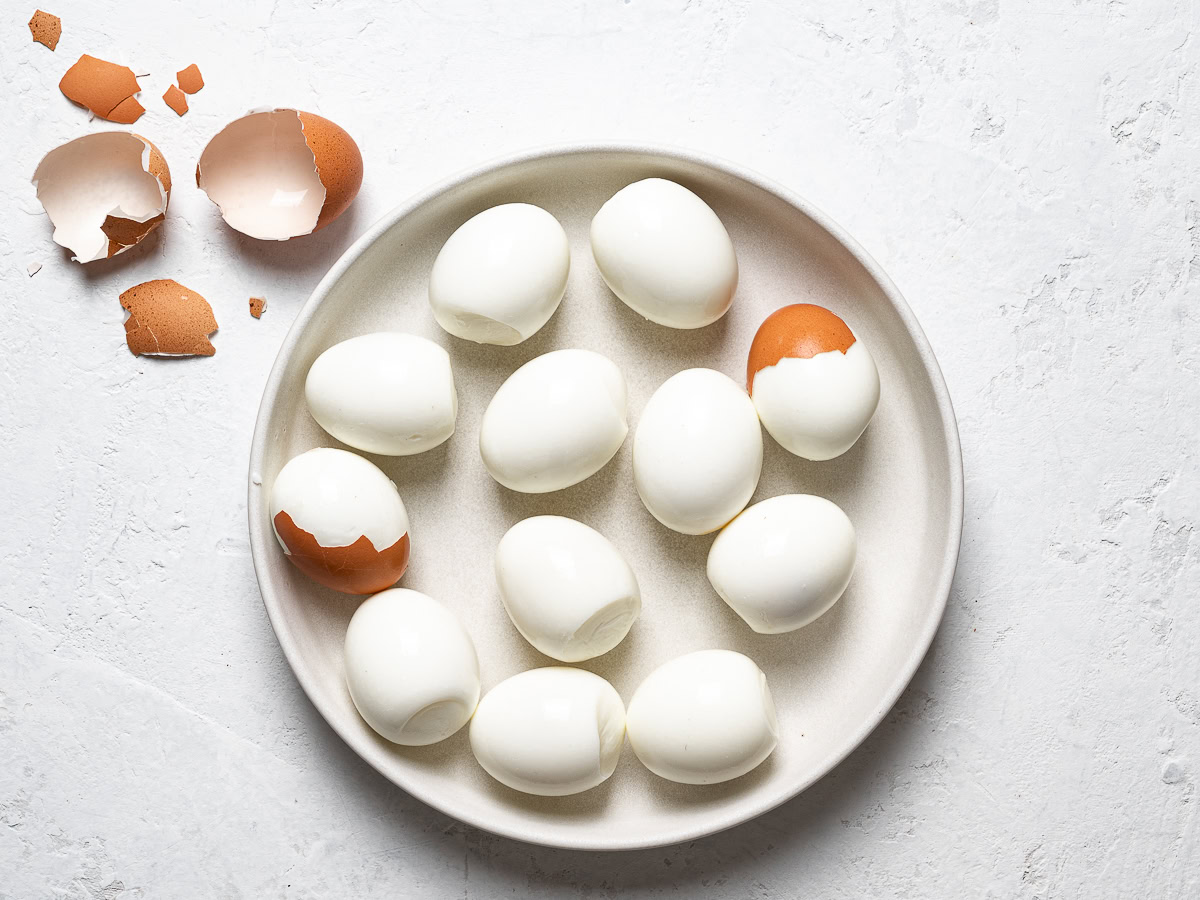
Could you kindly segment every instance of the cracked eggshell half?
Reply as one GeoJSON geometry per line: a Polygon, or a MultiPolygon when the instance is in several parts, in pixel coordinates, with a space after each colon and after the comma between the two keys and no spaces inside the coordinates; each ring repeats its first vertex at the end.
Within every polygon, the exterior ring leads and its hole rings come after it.
{"type": "Polygon", "coordinates": [[[629,705],[627,717],[628,734],[635,754],[648,769],[667,780],[686,784],[714,784],[740,777],[757,767],[773,752],[779,740],[775,706],[764,674],[750,658],[733,651],[716,649],[693,652],[666,662],[647,676],[637,689],[629,705]]]}
{"type": "Polygon", "coordinates": [[[518,673],[492,688],[481,700],[470,725],[470,744],[478,762],[494,779],[518,791],[543,796],[561,796],[583,792],[609,779],[617,764],[625,735],[625,709],[618,692],[604,679],[592,673],[571,667],[546,667],[518,673]]]}
{"type": "Polygon", "coordinates": [[[435,319],[451,335],[478,343],[511,346],[526,340],[544,326],[558,308],[566,289],[570,265],[569,243],[561,224],[547,211],[527,203],[510,203],[487,209],[462,224],[442,246],[431,271],[428,296],[435,319]]]}
{"type": "Polygon", "coordinates": [[[459,730],[472,716],[480,696],[479,667],[475,648],[466,630],[448,608],[422,592],[396,588],[377,593],[359,606],[348,625],[344,645],[345,676],[349,693],[363,720],[385,739],[401,745],[422,746],[444,740],[459,730]]]}
{"type": "Polygon", "coordinates": [[[100,132],[75,139],[49,152],[40,162],[32,178],[39,200],[54,226],[53,241],[71,251],[73,260],[83,263],[113,257],[140,242],[163,221],[171,192],[171,176],[165,159],[151,141],[131,132],[100,132]]]}
{"type": "Polygon", "coordinates": [[[818,496],[796,494],[773,497],[750,506],[723,529],[711,546],[707,563],[707,575],[716,592],[754,631],[763,634],[778,634],[792,631],[811,623],[831,608],[848,586],[855,564],[857,548],[855,529],[846,514],[834,503],[818,496]]]}
{"type": "Polygon", "coordinates": [[[638,422],[633,445],[633,470],[636,489],[649,512],[665,526],[680,533],[696,535],[712,532],[724,526],[746,506],[757,487],[763,460],[762,434],[757,414],[747,394],[725,375],[710,369],[696,368],[677,373],[661,385],[650,398],[638,422]]]}
{"type": "Polygon", "coordinates": [[[659,178],[649,178],[626,186],[609,199],[596,214],[591,225],[591,248],[599,271],[612,292],[638,314],[655,323],[679,329],[701,328],[721,318],[730,308],[738,280],[738,264],[731,239],[717,215],[700,197],[677,183],[659,178]]]}
{"type": "Polygon", "coordinates": [[[410,553],[409,520],[398,491],[387,475],[369,461],[349,451],[319,447],[296,456],[281,469],[270,491],[270,514],[276,536],[290,562],[315,581],[332,589],[353,594],[373,594],[392,586],[406,570],[410,553]]]}
{"type": "Polygon", "coordinates": [[[449,356],[443,348],[419,336],[395,332],[379,332],[351,338],[326,349],[310,366],[305,385],[306,404],[314,419],[333,437],[357,449],[374,454],[405,456],[423,452],[444,443],[454,432],[457,412],[457,397],[449,356]]]}
{"type": "Polygon", "coordinates": [[[835,458],[850,449],[866,429],[877,408],[880,395],[880,379],[873,357],[840,317],[829,310],[813,304],[794,304],[775,311],[762,323],[752,343],[747,366],[747,386],[762,423],[774,439],[789,452],[806,459],[820,461],[835,458]]]}
{"type": "Polygon", "coordinates": [[[314,114],[288,108],[251,113],[227,125],[205,147],[196,170],[197,184],[220,209],[224,220],[236,230],[256,239],[282,241],[310,233],[330,223],[347,208],[361,187],[363,163],[358,147],[348,133],[334,123],[314,114]]]}
{"type": "Polygon", "coordinates": [[[635,575],[623,556],[607,538],[581,522],[561,516],[545,515],[525,519],[510,528],[499,543],[495,558],[496,577],[505,609],[519,632],[539,651],[562,662],[581,662],[608,652],[623,640],[641,611],[640,592],[635,575]]]}
{"type": "Polygon", "coordinates": [[[480,451],[485,466],[497,482],[512,490],[528,493],[544,493],[563,489],[586,479],[606,465],[618,451],[627,434],[627,393],[624,377],[612,361],[597,352],[567,348],[538,356],[515,371],[501,386],[485,410],[480,427],[480,451]]]}

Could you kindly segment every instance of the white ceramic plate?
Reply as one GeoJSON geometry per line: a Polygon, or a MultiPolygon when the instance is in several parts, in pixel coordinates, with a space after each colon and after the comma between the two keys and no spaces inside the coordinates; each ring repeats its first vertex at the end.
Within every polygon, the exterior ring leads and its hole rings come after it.
{"type": "Polygon", "coordinates": [[[452,817],[499,834],[545,845],[593,849],[644,848],[694,839],[748,820],[792,797],[824,775],[862,741],[893,705],[925,654],[943,613],[958,552],[962,518],[962,461],[951,403],[932,351],[909,308],[873,260],[834,224],[798,197],[757,175],[689,153],[628,146],[585,146],[531,153],[472,171],[410,199],[380,221],[335,264],[297,316],[266,385],[252,446],[248,509],[253,558],[266,608],[288,662],[317,709],[345,741],[388,779],[452,817]],[[411,516],[412,559],[401,585],[427,592],[449,604],[467,625],[479,651],[484,690],[522,669],[552,664],[521,639],[500,605],[492,568],[494,547],[507,528],[525,516],[554,513],[578,518],[609,536],[628,558],[642,587],[644,611],[626,640],[611,653],[582,665],[609,679],[627,701],[644,676],[665,660],[699,648],[722,647],[744,652],[765,670],[779,710],[780,746],[764,765],[740,779],[714,786],[684,786],[661,780],[642,767],[627,744],[614,776],[602,786],[574,797],[535,799],[494,783],[473,761],[464,729],[444,743],[424,748],[399,748],[378,738],[359,717],[344,686],[341,651],[345,627],[360,599],[322,589],[287,563],[271,532],[268,490],[284,462],[315,445],[339,446],[309,418],[302,395],[306,371],[319,352],[344,338],[379,330],[405,330],[431,338],[451,353],[460,401],[457,432],[434,451],[408,458],[371,457],[397,483],[411,516]],[[816,623],[786,636],[755,635],[714,593],[704,573],[711,536],[687,537],[664,529],[644,510],[633,487],[630,457],[633,427],[651,393],[670,375],[687,367],[711,366],[743,382],[749,345],[760,322],[775,308],[802,300],[826,305],[841,315],[875,355],[883,386],[878,414],[861,440],[845,456],[827,463],[808,463],[781,450],[764,432],[765,462],[755,501],[787,492],[812,492],[835,500],[855,522],[860,542],[857,570],[845,597],[816,623]],[[552,495],[521,495],[494,484],[480,461],[476,440],[481,413],[505,377],[535,355],[566,346],[602,351],[622,367],[630,387],[631,437],[606,469],[579,485],[552,495]],[[591,216],[618,188],[649,175],[670,178],[690,187],[715,209],[734,240],[742,274],[732,310],[717,324],[694,331],[673,330],[644,321],[607,291],[591,258],[588,237],[591,216]],[[567,294],[556,316],[533,338],[513,348],[479,346],[450,337],[436,325],[427,302],[428,273],[440,245],[465,219],[490,206],[517,200],[541,205],[560,219],[571,241],[572,264],[567,294]]]}

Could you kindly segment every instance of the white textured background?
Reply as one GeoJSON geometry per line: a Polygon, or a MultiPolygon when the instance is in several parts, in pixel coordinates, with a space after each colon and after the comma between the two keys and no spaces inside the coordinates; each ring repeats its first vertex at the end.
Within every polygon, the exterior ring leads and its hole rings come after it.
{"type": "Polygon", "coordinates": [[[1200,534],[1200,385],[1200,10],[1190,0],[943,2],[498,2],[52,0],[66,27],[56,54],[30,42],[25,23],[34,9],[7,0],[0,29],[0,202],[0,857],[0,898],[795,897],[1194,897],[1200,895],[1200,534]],[[465,828],[412,800],[359,762],[314,714],[283,661],[259,599],[247,547],[244,500],[247,451],[261,387],[291,318],[323,272],[363,228],[406,195],[467,165],[533,145],[595,137],[686,145],[760,170],[810,198],[864,242],[909,298],[938,353],[959,414],[967,478],[967,520],[957,582],[933,650],[887,722],[830,777],[779,810],[721,836],[659,851],[603,856],[532,848],[465,828]],[[177,182],[165,227],[137,251],[82,269],[54,247],[28,179],[41,155],[62,141],[105,127],[59,95],[56,81],[82,51],[133,65],[143,78],[145,117],[135,125],[162,148],[177,182]],[[367,178],[353,210],[314,239],[264,246],[230,232],[190,180],[205,140],[247,107],[266,104],[309,108],[343,125],[362,146],[367,178]],[[208,297],[221,325],[214,359],[136,360],[124,347],[119,291],[153,277],[174,277],[208,297]],[[174,71],[195,60],[209,83],[179,120],[159,100],[174,71]],[[270,298],[261,322],[247,315],[249,293],[270,298]]]}

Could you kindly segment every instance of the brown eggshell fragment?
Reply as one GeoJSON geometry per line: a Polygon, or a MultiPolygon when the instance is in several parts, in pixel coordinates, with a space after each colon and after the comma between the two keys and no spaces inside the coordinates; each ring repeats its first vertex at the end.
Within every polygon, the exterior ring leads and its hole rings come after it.
{"type": "Polygon", "coordinates": [[[842,319],[826,308],[812,304],[795,304],[778,309],[765,319],[755,335],[750,350],[747,369],[747,389],[752,390],[755,375],[762,369],[776,364],[785,357],[807,359],[821,353],[837,350],[844,354],[855,341],[854,335],[842,319]]]}
{"type": "Polygon", "coordinates": [[[171,177],[164,157],[152,143],[140,135],[127,132],[103,132],[85,136],[58,147],[44,157],[33,176],[39,200],[55,227],[54,241],[72,251],[75,260],[85,263],[114,256],[140,241],[164,220],[171,189],[171,177]]]}
{"type": "Polygon", "coordinates": [[[363,161],[358,147],[349,134],[333,122],[311,113],[297,112],[303,128],[305,142],[313,153],[320,179],[326,190],[326,197],[314,230],[320,229],[338,217],[350,204],[361,187],[363,175],[363,161]]]}
{"type": "Polygon", "coordinates": [[[203,297],[171,279],[159,279],[136,285],[120,294],[120,304],[130,313],[125,325],[127,345],[134,355],[170,356],[213,356],[216,350],[207,337],[219,329],[211,308],[203,297]]]}
{"type": "Polygon", "coordinates": [[[250,297],[249,302],[250,314],[257,319],[261,318],[262,314],[265,310],[267,305],[266,298],[262,297],[250,297]]]}
{"type": "Polygon", "coordinates": [[[197,65],[193,63],[177,73],[177,84],[182,91],[187,94],[195,94],[204,87],[204,82],[200,71],[197,65]]]}
{"type": "Polygon", "coordinates": [[[182,117],[189,109],[186,94],[174,85],[170,85],[162,97],[166,105],[179,116],[182,117]]]}
{"type": "Polygon", "coordinates": [[[284,240],[310,233],[329,223],[346,209],[358,191],[362,180],[362,158],[356,144],[342,128],[319,116],[286,108],[249,114],[229,124],[208,143],[197,166],[197,183],[220,209],[227,224],[246,235],[265,240],[284,240]]]}
{"type": "Polygon", "coordinates": [[[367,595],[377,593],[395,584],[407,569],[410,553],[410,540],[407,532],[390,547],[377,551],[366,536],[360,537],[351,545],[338,547],[322,547],[312,534],[297,526],[286,511],[280,511],[273,519],[276,533],[287,549],[289,561],[309,577],[327,587],[346,593],[367,595]]]}
{"type": "Polygon", "coordinates": [[[28,24],[34,41],[54,51],[61,36],[61,19],[57,16],[38,9],[35,13],[28,24]]]}
{"type": "Polygon", "coordinates": [[[136,76],[130,68],[84,54],[64,75],[59,84],[60,89],[67,98],[91,111],[99,117],[123,124],[132,124],[145,110],[133,96],[140,91],[136,76]]]}

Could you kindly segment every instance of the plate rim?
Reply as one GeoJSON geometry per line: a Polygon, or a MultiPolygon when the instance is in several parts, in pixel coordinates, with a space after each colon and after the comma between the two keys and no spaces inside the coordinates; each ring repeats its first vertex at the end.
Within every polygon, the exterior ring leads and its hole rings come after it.
{"type": "Polygon", "coordinates": [[[616,851],[664,847],[710,836],[757,818],[799,795],[824,777],[858,748],[890,712],[924,660],[943,619],[959,557],[964,516],[964,478],[960,437],[950,395],[938,361],[919,322],[897,287],[870,254],[827,214],[791,190],[756,171],[716,156],[665,144],[616,141],[553,143],[506,155],[467,168],[413,194],[383,215],[344,251],[324,275],[296,315],[277,352],[262,393],[251,443],[247,481],[247,514],[252,561],[259,590],[269,620],[287,662],[303,692],[325,722],[351,750],[388,781],[444,815],[487,832],[534,845],[573,850],[616,851]],[[948,497],[951,512],[950,539],[936,582],[935,611],[929,615],[914,646],[877,710],[814,768],[814,774],[767,800],[714,818],[705,825],[665,832],[650,839],[624,840],[618,835],[607,841],[554,836],[553,830],[543,831],[488,822],[471,807],[446,802],[414,780],[394,778],[357,745],[359,740],[343,731],[309,686],[316,678],[306,670],[300,649],[285,625],[281,604],[267,577],[264,557],[277,543],[265,530],[260,507],[266,498],[259,474],[270,437],[267,421],[278,398],[286,365],[301,335],[330,291],[343,275],[383,234],[420,206],[445,193],[498,170],[547,159],[593,154],[665,158],[707,168],[755,186],[803,213],[841,245],[869,273],[898,314],[928,373],[940,417],[950,466],[948,497]]]}

